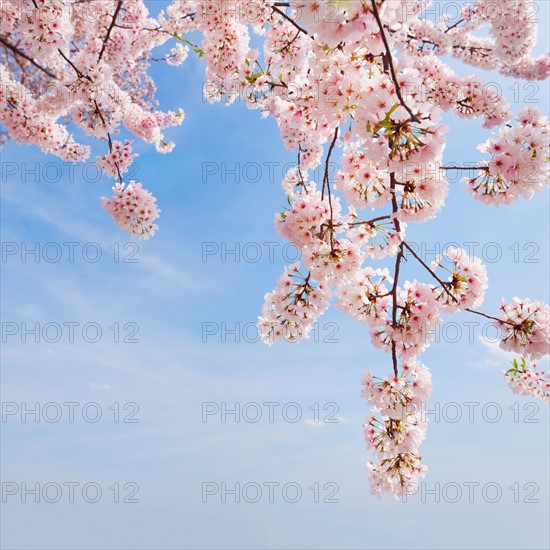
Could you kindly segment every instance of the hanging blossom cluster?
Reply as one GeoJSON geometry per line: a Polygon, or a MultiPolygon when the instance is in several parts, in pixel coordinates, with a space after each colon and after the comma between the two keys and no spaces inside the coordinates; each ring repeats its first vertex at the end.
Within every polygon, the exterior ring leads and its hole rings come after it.
{"type": "Polygon", "coordinates": [[[504,372],[505,379],[512,390],[516,394],[533,396],[546,402],[550,403],[550,372],[537,371],[535,362],[529,365],[524,357],[521,357],[520,362],[514,359],[511,368],[504,372]]]}
{"type": "MultiPolygon", "coordinates": [[[[297,163],[282,178],[288,205],[275,215],[276,232],[299,248],[302,261],[286,268],[274,291],[266,295],[258,327],[265,343],[303,340],[334,297],[336,308],[367,326],[373,345],[387,352],[393,373],[383,380],[366,375],[364,395],[374,409],[365,435],[375,460],[368,466],[373,493],[398,495],[404,485],[426,472],[418,448],[427,428],[412,410],[401,407],[428,398],[430,375],[417,357],[429,346],[442,315],[462,310],[490,318],[503,330],[502,346],[532,360],[549,353],[548,306],[528,300],[503,305],[498,317],[479,312],[488,283],[486,267],[462,250],[450,247],[429,266],[406,240],[413,225],[431,220],[443,209],[448,193],[447,171],[464,171],[464,184],[474,198],[490,206],[506,205],[544,190],[548,182],[549,124],[541,110],[527,108],[515,116],[507,100],[476,76],[458,76],[444,60],[450,56],[468,66],[528,80],[546,80],[550,73],[549,55],[532,56],[537,33],[531,0],[474,0],[466,4],[457,20],[430,17],[430,0],[298,0],[288,4],[264,0],[174,0],[153,19],[143,0],[5,0],[0,28],[0,105],[3,137],[35,145],[44,151],[78,163],[90,155],[89,145],[79,142],[72,132],[77,129],[107,145],[97,165],[117,181],[113,197],[101,203],[122,229],[141,239],[153,234],[158,213],[153,196],[138,183],[123,180],[134,158],[130,142],[111,138],[123,130],[167,153],[175,146],[164,138],[164,130],[182,123],[184,113],[157,110],[154,82],[147,72],[152,62],[180,65],[192,50],[206,65],[205,100],[229,104],[241,102],[276,121],[284,146],[297,154],[297,163]],[[444,163],[447,127],[441,122],[443,113],[452,113],[464,120],[479,120],[483,128],[494,133],[478,148],[484,156],[475,165],[459,166],[444,163]],[[403,271],[414,262],[426,272],[427,280],[407,280],[403,271]],[[333,177],[329,168],[337,154],[341,164],[333,177]],[[385,260],[392,268],[374,268],[374,260],[385,260]]],[[[530,366],[506,375],[514,378],[513,388],[541,396],[541,386],[523,381],[530,366]]]]}
{"type": "Polygon", "coordinates": [[[119,183],[113,188],[114,194],[112,199],[103,198],[102,205],[120,227],[132,236],[139,239],[146,239],[153,235],[158,228],[154,222],[159,216],[160,212],[156,205],[156,199],[146,190],[142,188],[142,184],[132,180],[129,184],[119,183]]]}
{"type": "Polygon", "coordinates": [[[450,273],[447,282],[442,283],[442,288],[438,297],[443,311],[452,313],[459,310],[465,310],[480,306],[483,302],[485,292],[488,287],[488,277],[486,268],[479,259],[468,255],[463,249],[448,247],[443,255],[438,258],[431,264],[431,268],[435,271],[439,268],[445,269],[450,273]],[[451,264],[450,268],[445,266],[445,259],[451,264]]]}
{"type": "Polygon", "coordinates": [[[550,329],[550,308],[543,302],[515,297],[512,303],[502,302],[498,319],[495,324],[502,334],[500,346],[503,350],[518,353],[521,361],[514,359],[511,368],[504,372],[505,380],[514,393],[533,396],[550,403],[550,371],[537,370],[535,362],[549,353],[550,329]]]}
{"type": "Polygon", "coordinates": [[[419,478],[425,475],[427,468],[422,463],[422,458],[419,454],[419,445],[426,437],[427,421],[423,412],[432,388],[431,374],[427,368],[419,362],[414,361],[410,363],[404,363],[398,376],[394,374],[384,379],[377,379],[370,370],[366,372],[363,381],[363,396],[367,398],[373,409],[370,417],[365,425],[365,438],[370,449],[379,462],[369,462],[367,466],[369,470],[369,477],[373,493],[378,496],[387,491],[398,498],[404,496],[406,488],[417,482],[419,478]]]}
{"type": "Polygon", "coordinates": [[[500,347],[505,350],[515,352],[533,359],[539,359],[548,353],[548,343],[550,339],[550,311],[548,305],[540,301],[534,302],[527,299],[520,299],[516,297],[511,304],[503,300],[500,309],[500,314],[496,324],[503,333],[500,347]]]}
{"type": "Polygon", "coordinates": [[[543,189],[545,181],[548,181],[550,166],[548,160],[547,150],[550,137],[550,127],[546,117],[541,117],[539,112],[535,109],[526,108],[516,119],[517,125],[501,128],[498,134],[479,147],[480,151],[491,155],[491,159],[483,166],[478,176],[467,180],[473,192],[476,199],[487,204],[508,204],[520,197],[532,198],[535,192],[543,189]]]}
{"type": "Polygon", "coordinates": [[[323,283],[315,284],[310,275],[304,278],[299,273],[299,261],[287,267],[278,281],[278,288],[266,295],[263,310],[263,316],[259,318],[258,324],[262,340],[269,345],[277,341],[298,342],[303,338],[307,338],[315,321],[328,307],[330,299],[330,293],[323,283]]]}

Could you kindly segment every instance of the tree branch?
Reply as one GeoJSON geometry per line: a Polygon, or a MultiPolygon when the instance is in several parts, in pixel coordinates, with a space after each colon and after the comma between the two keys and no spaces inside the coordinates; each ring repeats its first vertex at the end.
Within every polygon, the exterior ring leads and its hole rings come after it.
{"type": "MultiPolygon", "coordinates": [[[[403,241],[400,245],[396,258],[393,285],[390,293],[392,297],[392,325],[395,330],[397,324],[397,311],[398,307],[397,300],[397,294],[400,269],[401,262],[403,258],[403,241]]],[[[397,198],[395,192],[395,186],[396,184],[395,175],[392,171],[390,175],[390,188],[392,191],[392,212],[395,215],[398,211],[398,207],[397,198]]],[[[398,376],[397,353],[395,340],[392,336],[391,343],[391,347],[393,367],[394,373],[396,377],[398,376]]],[[[401,229],[399,220],[394,216],[393,222],[396,233],[400,233],[401,229]]]]}
{"type": "Polygon", "coordinates": [[[115,25],[117,17],[121,9],[122,5],[122,0],[118,0],[117,6],[116,6],[111,23],[107,31],[106,37],[103,40],[103,44],[98,56],[98,63],[100,62],[105,51],[108,40],[109,41],[112,30],[115,25]]]}
{"type": "Polygon", "coordinates": [[[371,0],[373,14],[379,27],[379,28],[384,45],[386,49],[386,57],[390,72],[393,81],[397,96],[401,104],[409,114],[413,122],[418,122],[418,118],[412,111],[405,102],[403,97],[401,91],[394,66],[390,47],[385,33],[376,2],[376,0],[371,0]]]}
{"type": "Polygon", "coordinates": [[[326,187],[328,195],[330,212],[330,236],[331,252],[335,251],[333,247],[334,237],[333,210],[331,192],[330,186],[329,169],[330,158],[334,149],[338,134],[339,129],[338,126],[335,130],[333,139],[329,148],[325,162],[325,170],[324,174],[322,191],[322,195],[321,199],[323,200],[324,196],[325,188],[326,187]]]}
{"type": "Polygon", "coordinates": [[[30,62],[30,63],[53,79],[57,79],[57,76],[41,65],[14,45],[7,41],[5,37],[0,36],[0,43],[10,50],[15,54],[25,59],[30,62]]]}
{"type": "MultiPolygon", "coordinates": [[[[419,262],[431,275],[434,278],[439,282],[442,287],[451,297],[455,302],[458,302],[457,298],[450,292],[445,284],[437,275],[407,243],[403,241],[403,244],[419,262]]],[[[484,313],[470,308],[467,308],[464,310],[477,315],[479,315],[489,319],[502,323],[508,324],[515,327],[514,323],[492,316],[488,315],[484,313]]]]}
{"type": "Polygon", "coordinates": [[[471,171],[477,171],[481,170],[488,171],[489,169],[488,167],[484,166],[463,167],[455,166],[443,166],[438,168],[441,170],[450,170],[471,171]]]}
{"type": "Polygon", "coordinates": [[[297,29],[304,34],[309,36],[309,33],[302,27],[297,23],[283,11],[282,11],[276,4],[271,6],[273,11],[277,13],[289,22],[297,29]]]}
{"type": "Polygon", "coordinates": [[[457,298],[448,290],[446,285],[428,265],[424,261],[412,248],[407,242],[403,242],[403,244],[419,262],[432,276],[434,278],[439,282],[441,286],[454,301],[458,302],[457,298]]]}
{"type": "Polygon", "coordinates": [[[358,222],[354,222],[348,225],[353,226],[366,225],[370,225],[372,226],[375,222],[380,221],[391,218],[391,215],[384,215],[369,220],[365,220],[358,222]]]}

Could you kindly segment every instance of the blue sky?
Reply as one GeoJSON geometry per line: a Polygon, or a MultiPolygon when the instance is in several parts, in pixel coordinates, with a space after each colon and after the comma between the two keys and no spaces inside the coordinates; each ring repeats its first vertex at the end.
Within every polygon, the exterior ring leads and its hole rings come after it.
{"type": "MultiPolygon", "coordinates": [[[[423,451],[429,472],[424,489],[439,489],[440,503],[431,495],[413,494],[406,503],[370,496],[364,464],[368,456],[361,429],[368,405],[360,396],[360,378],[365,367],[385,375],[390,369],[389,358],[371,347],[366,329],[331,308],[319,322],[319,337],[296,345],[267,346],[251,341],[254,331],[222,334],[222,328],[249,327],[259,314],[265,292],[272,290],[286,260],[272,217],[286,202],[280,184],[284,165],[296,159],[282,146],[275,123],[240,105],[208,105],[202,101],[203,63],[194,57],[179,68],[154,67],[162,109],[184,107],[186,122],[168,134],[178,145],[172,154],[163,156],[136,140],[138,179],[157,196],[162,212],[156,237],[134,248],[99,206],[99,197],[110,194],[110,180],[91,181],[94,167],[73,169],[33,148],[9,143],[1,152],[2,323],[3,327],[1,394],[5,416],[2,420],[2,548],[365,548],[403,549],[452,548],[548,548],[548,407],[510,392],[500,373],[510,358],[489,341],[494,333],[466,314],[446,318],[445,338],[421,357],[433,374],[432,403],[442,414],[432,415],[423,451]],[[86,502],[77,488],[74,503],[64,493],[59,502],[21,502],[21,484],[97,483],[104,493],[97,503],[86,502]],[[221,492],[202,500],[204,484],[256,483],[265,489],[259,502],[221,501],[221,492]],[[213,414],[203,423],[203,403],[260,404],[263,415],[256,423],[213,414]],[[261,251],[257,263],[218,254],[203,258],[204,245],[261,251]],[[267,498],[268,483],[295,483],[304,491],[299,502],[291,503],[275,488],[273,503],[267,498]],[[58,422],[23,420],[19,409],[36,406],[55,415],[56,403],[63,411],[58,422]],[[113,484],[137,483],[139,503],[114,502],[113,484]],[[51,325],[45,338],[21,340],[21,323],[29,327],[51,325]],[[338,503],[314,502],[313,484],[320,486],[322,500],[336,483],[338,503]],[[334,423],[312,422],[317,402],[322,416],[336,410],[334,423]],[[37,244],[41,255],[38,262],[20,252],[37,244]],[[113,422],[117,402],[122,421],[132,411],[137,422],[113,422]],[[288,404],[297,402],[303,414],[298,422],[289,422],[294,410],[288,404]],[[89,411],[101,410],[102,418],[94,424],[81,410],[89,411]],[[77,403],[74,422],[69,421],[66,402],[77,403]],[[61,260],[49,263],[41,254],[53,255],[61,247],[61,260]],[[95,264],[82,258],[84,248],[90,259],[98,249],[102,256],[95,264]],[[279,403],[272,423],[265,402],[279,403]],[[230,170],[238,164],[239,181],[228,172],[222,179],[223,165],[230,170]],[[500,501],[490,503],[495,485],[502,490],[500,501]],[[103,331],[97,343],[89,343],[97,326],[103,331]],[[471,423],[467,417],[469,402],[477,403],[471,423]],[[56,325],[63,328],[59,342],[52,342],[56,325]],[[20,492],[7,496],[8,483],[15,483],[20,492]],[[137,342],[123,342],[137,326],[137,342]],[[263,168],[259,182],[255,180],[254,163],[263,168]],[[469,483],[477,483],[472,501],[468,497],[469,483]],[[456,483],[464,494],[453,504],[456,483]],[[77,323],[72,341],[66,323],[77,323]],[[463,418],[454,423],[455,402],[463,418]],[[21,173],[38,165],[39,175],[21,173]],[[69,261],[69,246],[75,247],[74,261],[69,261]],[[219,332],[205,336],[205,325],[219,332]],[[220,170],[204,178],[205,168],[220,170]]],[[[430,249],[452,242],[476,242],[489,267],[490,285],[482,310],[495,313],[501,298],[517,296],[548,301],[548,191],[500,209],[489,209],[473,201],[460,183],[453,183],[445,210],[435,221],[409,227],[409,240],[430,249]]],[[[461,163],[480,158],[475,146],[488,136],[478,124],[450,117],[446,161],[461,163]]],[[[518,113],[532,89],[522,90],[514,103],[513,80],[477,72],[482,77],[499,84],[518,113]]],[[[542,109],[548,104],[548,83],[539,83],[532,97],[542,109]]],[[[428,278],[411,261],[404,266],[408,278],[428,278]]],[[[538,53],[548,46],[548,30],[541,26],[538,53]]],[[[548,2],[540,2],[539,21],[548,21],[548,2]]]]}

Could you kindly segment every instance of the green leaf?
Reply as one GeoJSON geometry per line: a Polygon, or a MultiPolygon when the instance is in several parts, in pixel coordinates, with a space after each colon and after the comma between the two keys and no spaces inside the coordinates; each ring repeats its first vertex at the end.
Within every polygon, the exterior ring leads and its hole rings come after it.
{"type": "Polygon", "coordinates": [[[253,85],[256,81],[261,75],[262,74],[257,72],[250,75],[246,76],[246,79],[249,84],[253,85]]]}

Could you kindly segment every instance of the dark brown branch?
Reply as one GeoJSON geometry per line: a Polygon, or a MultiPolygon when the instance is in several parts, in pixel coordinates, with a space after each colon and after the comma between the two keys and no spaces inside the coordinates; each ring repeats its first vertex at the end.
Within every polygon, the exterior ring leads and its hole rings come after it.
{"type": "Polygon", "coordinates": [[[462,167],[456,166],[443,166],[438,168],[441,170],[451,170],[472,171],[476,171],[483,170],[488,171],[489,169],[488,167],[484,166],[462,167]]]}
{"type": "Polygon", "coordinates": [[[117,17],[122,7],[122,0],[118,0],[117,6],[116,6],[111,23],[107,31],[106,37],[103,40],[103,44],[98,56],[98,64],[101,60],[103,55],[106,48],[107,42],[109,41],[112,30],[115,25],[117,17]]]}
{"type": "Polygon", "coordinates": [[[330,185],[329,168],[330,159],[335,146],[336,141],[338,137],[338,126],[335,130],[333,139],[329,148],[325,162],[325,169],[323,181],[322,194],[322,201],[324,197],[325,187],[326,187],[328,195],[330,214],[330,236],[331,252],[335,251],[333,245],[334,241],[334,232],[333,213],[333,209],[330,185]]]}
{"type": "Polygon", "coordinates": [[[55,75],[47,69],[45,68],[28,55],[6,40],[6,38],[0,35],[0,43],[10,50],[16,55],[25,59],[30,62],[30,63],[53,79],[57,79],[56,75],[55,75]]]}
{"type": "MultiPolygon", "coordinates": [[[[451,297],[455,302],[458,302],[457,298],[448,290],[447,286],[437,275],[407,243],[403,241],[403,244],[419,262],[431,275],[434,278],[439,282],[442,287],[451,297]]],[[[465,311],[478,315],[482,316],[491,320],[515,326],[514,323],[488,315],[484,313],[470,308],[466,308],[465,311]]]]}
{"type": "Polygon", "coordinates": [[[74,64],[63,52],[62,50],[58,48],[58,52],[65,60],[75,71],[76,72],[78,77],[81,78],[85,78],[89,80],[89,81],[93,81],[92,80],[89,76],[83,74],[74,64]]]}
{"type": "Polygon", "coordinates": [[[513,323],[502,319],[501,319],[491,316],[479,311],[468,308],[466,308],[465,311],[476,314],[495,321],[513,326],[518,326],[513,323]]]}
{"type": "Polygon", "coordinates": [[[412,248],[407,242],[403,242],[403,244],[419,262],[432,276],[434,278],[439,282],[441,286],[454,301],[458,302],[457,298],[448,290],[447,286],[437,275],[424,261],[412,248]]]}
{"type": "Polygon", "coordinates": [[[444,33],[448,33],[451,30],[455,28],[463,22],[464,22],[464,19],[459,19],[458,21],[449,27],[444,31],[444,33]]]}
{"type": "MultiPolygon", "coordinates": [[[[392,297],[392,325],[394,329],[397,327],[397,311],[398,307],[397,300],[397,294],[400,269],[401,262],[403,258],[403,243],[401,243],[396,258],[394,277],[393,285],[390,293],[392,297]]],[[[390,174],[390,189],[393,191],[392,196],[392,211],[395,215],[398,211],[398,207],[397,198],[395,192],[396,181],[394,172],[390,174]]],[[[398,374],[397,353],[395,340],[392,336],[391,343],[391,347],[393,367],[394,373],[397,378],[398,374]]],[[[401,229],[399,219],[394,216],[393,220],[396,233],[399,233],[401,229]]]]}
{"type": "Polygon", "coordinates": [[[348,225],[351,225],[349,226],[367,225],[371,225],[371,226],[376,222],[391,218],[391,216],[389,215],[383,215],[385,216],[381,216],[368,220],[366,220],[358,222],[354,222],[348,225]]]}
{"type": "Polygon", "coordinates": [[[329,166],[330,158],[332,154],[338,135],[338,127],[335,130],[333,139],[329,148],[325,162],[325,170],[323,180],[322,195],[321,199],[324,199],[325,188],[329,183],[329,166]]]}
{"type": "Polygon", "coordinates": [[[401,92],[401,89],[397,77],[393,62],[391,51],[384,29],[383,24],[381,20],[376,2],[376,0],[371,0],[373,14],[379,27],[381,35],[386,51],[386,57],[390,72],[394,85],[397,96],[401,104],[409,114],[412,121],[418,122],[418,118],[412,111],[405,102],[401,92]]]}
{"type": "Polygon", "coordinates": [[[277,13],[289,22],[297,29],[304,34],[309,36],[309,33],[302,27],[297,23],[283,11],[275,5],[272,5],[272,10],[277,13]]]}
{"type": "Polygon", "coordinates": [[[297,167],[300,180],[300,184],[301,184],[306,194],[309,194],[306,183],[305,183],[303,175],[301,169],[301,153],[302,151],[300,145],[298,148],[298,162],[297,167]]]}

